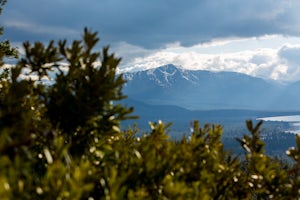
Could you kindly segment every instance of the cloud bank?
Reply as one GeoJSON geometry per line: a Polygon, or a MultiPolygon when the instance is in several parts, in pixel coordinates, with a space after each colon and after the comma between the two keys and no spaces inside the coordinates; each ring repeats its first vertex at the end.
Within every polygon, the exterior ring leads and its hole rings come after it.
{"type": "Polygon", "coordinates": [[[66,38],[70,40],[79,38],[82,33],[84,26],[98,31],[103,44],[110,44],[114,52],[123,58],[121,71],[132,70],[141,70],[171,63],[190,69],[203,69],[217,71],[234,71],[265,78],[283,81],[293,81],[300,80],[300,38],[300,1],[296,0],[190,0],[183,1],[171,0],[87,0],[83,1],[75,0],[28,0],[24,1],[7,1],[0,19],[0,23],[5,27],[4,38],[10,40],[14,44],[19,44],[27,40],[32,41],[48,41],[52,39],[62,39],[66,38]]]}
{"type": "Polygon", "coordinates": [[[130,71],[136,71],[154,68],[171,63],[186,69],[196,70],[223,71],[230,71],[242,73],[266,79],[275,80],[285,82],[292,82],[300,80],[300,38],[290,37],[285,37],[278,35],[274,35],[257,38],[237,39],[218,41],[192,46],[193,47],[172,46],[153,52],[150,51],[142,56],[133,57],[124,61],[123,62],[120,69],[121,72],[130,71]],[[247,44],[247,48],[245,48],[244,44],[247,44]]]}

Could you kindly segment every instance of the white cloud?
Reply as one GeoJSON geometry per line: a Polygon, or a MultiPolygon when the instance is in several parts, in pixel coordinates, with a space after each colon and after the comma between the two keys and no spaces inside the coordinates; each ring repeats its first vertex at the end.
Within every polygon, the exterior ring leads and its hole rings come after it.
{"type": "MultiPolygon", "coordinates": [[[[283,81],[296,81],[300,80],[300,38],[292,37],[286,37],[278,35],[265,35],[267,36],[256,38],[233,39],[219,40],[190,47],[182,47],[177,44],[168,46],[164,49],[156,50],[158,51],[148,52],[142,56],[134,57],[133,53],[131,59],[121,64],[121,71],[136,71],[154,68],[171,63],[186,69],[196,70],[197,69],[215,71],[230,71],[243,73],[262,78],[283,81]]],[[[133,45],[130,49],[134,49],[133,45]]]]}
{"type": "Polygon", "coordinates": [[[278,53],[280,57],[286,61],[289,65],[298,65],[300,62],[300,44],[298,45],[286,45],[281,48],[278,53]]]}

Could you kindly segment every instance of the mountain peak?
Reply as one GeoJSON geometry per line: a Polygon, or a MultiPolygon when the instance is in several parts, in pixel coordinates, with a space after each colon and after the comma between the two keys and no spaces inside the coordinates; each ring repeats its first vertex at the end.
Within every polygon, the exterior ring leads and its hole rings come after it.
{"type": "Polygon", "coordinates": [[[150,69],[144,71],[132,72],[128,72],[124,74],[124,78],[129,81],[130,81],[134,78],[139,77],[138,79],[147,79],[160,86],[161,87],[167,88],[171,87],[175,84],[181,84],[179,83],[189,82],[193,84],[196,84],[199,80],[196,74],[193,74],[197,71],[183,69],[182,67],[173,65],[174,64],[168,64],[156,68],[150,69]]]}
{"type": "Polygon", "coordinates": [[[165,104],[181,106],[190,109],[233,109],[272,109],[276,106],[276,109],[293,109],[300,106],[300,95],[296,96],[294,91],[297,89],[290,90],[286,87],[271,83],[259,78],[246,75],[234,72],[213,72],[202,70],[188,70],[171,64],[152,69],[136,72],[129,72],[124,74],[124,78],[128,80],[124,91],[133,98],[152,104],[165,104]]]}
{"type": "Polygon", "coordinates": [[[155,68],[147,70],[146,70],[148,75],[155,73],[170,74],[174,74],[179,71],[179,67],[176,66],[172,64],[168,64],[166,65],[165,65],[155,68]]]}
{"type": "Polygon", "coordinates": [[[157,68],[158,69],[167,71],[171,72],[175,70],[178,71],[179,69],[183,70],[181,67],[173,65],[174,64],[166,64],[168,65],[164,65],[157,68]]]}

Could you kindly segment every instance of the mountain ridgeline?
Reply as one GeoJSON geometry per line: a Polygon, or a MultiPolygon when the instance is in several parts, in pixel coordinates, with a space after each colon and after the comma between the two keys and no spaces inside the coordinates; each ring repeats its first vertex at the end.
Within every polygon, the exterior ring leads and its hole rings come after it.
{"type": "Polygon", "coordinates": [[[300,90],[300,82],[285,85],[235,72],[215,72],[200,70],[188,70],[177,67],[170,64],[153,69],[142,71],[124,73],[124,78],[128,81],[125,85],[124,89],[124,93],[132,99],[152,105],[173,105],[192,110],[237,109],[258,110],[287,111],[300,110],[300,93],[296,92],[300,90]]]}

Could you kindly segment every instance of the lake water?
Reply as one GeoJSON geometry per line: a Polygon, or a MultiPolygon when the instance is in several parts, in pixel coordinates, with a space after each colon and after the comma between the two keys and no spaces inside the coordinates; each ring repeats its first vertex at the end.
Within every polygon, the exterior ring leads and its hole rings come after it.
{"type": "Polygon", "coordinates": [[[288,116],[279,116],[269,117],[257,118],[257,120],[269,121],[280,122],[286,122],[290,123],[291,128],[290,130],[286,130],[286,132],[291,132],[296,134],[300,134],[300,115],[290,115],[288,116]]]}

